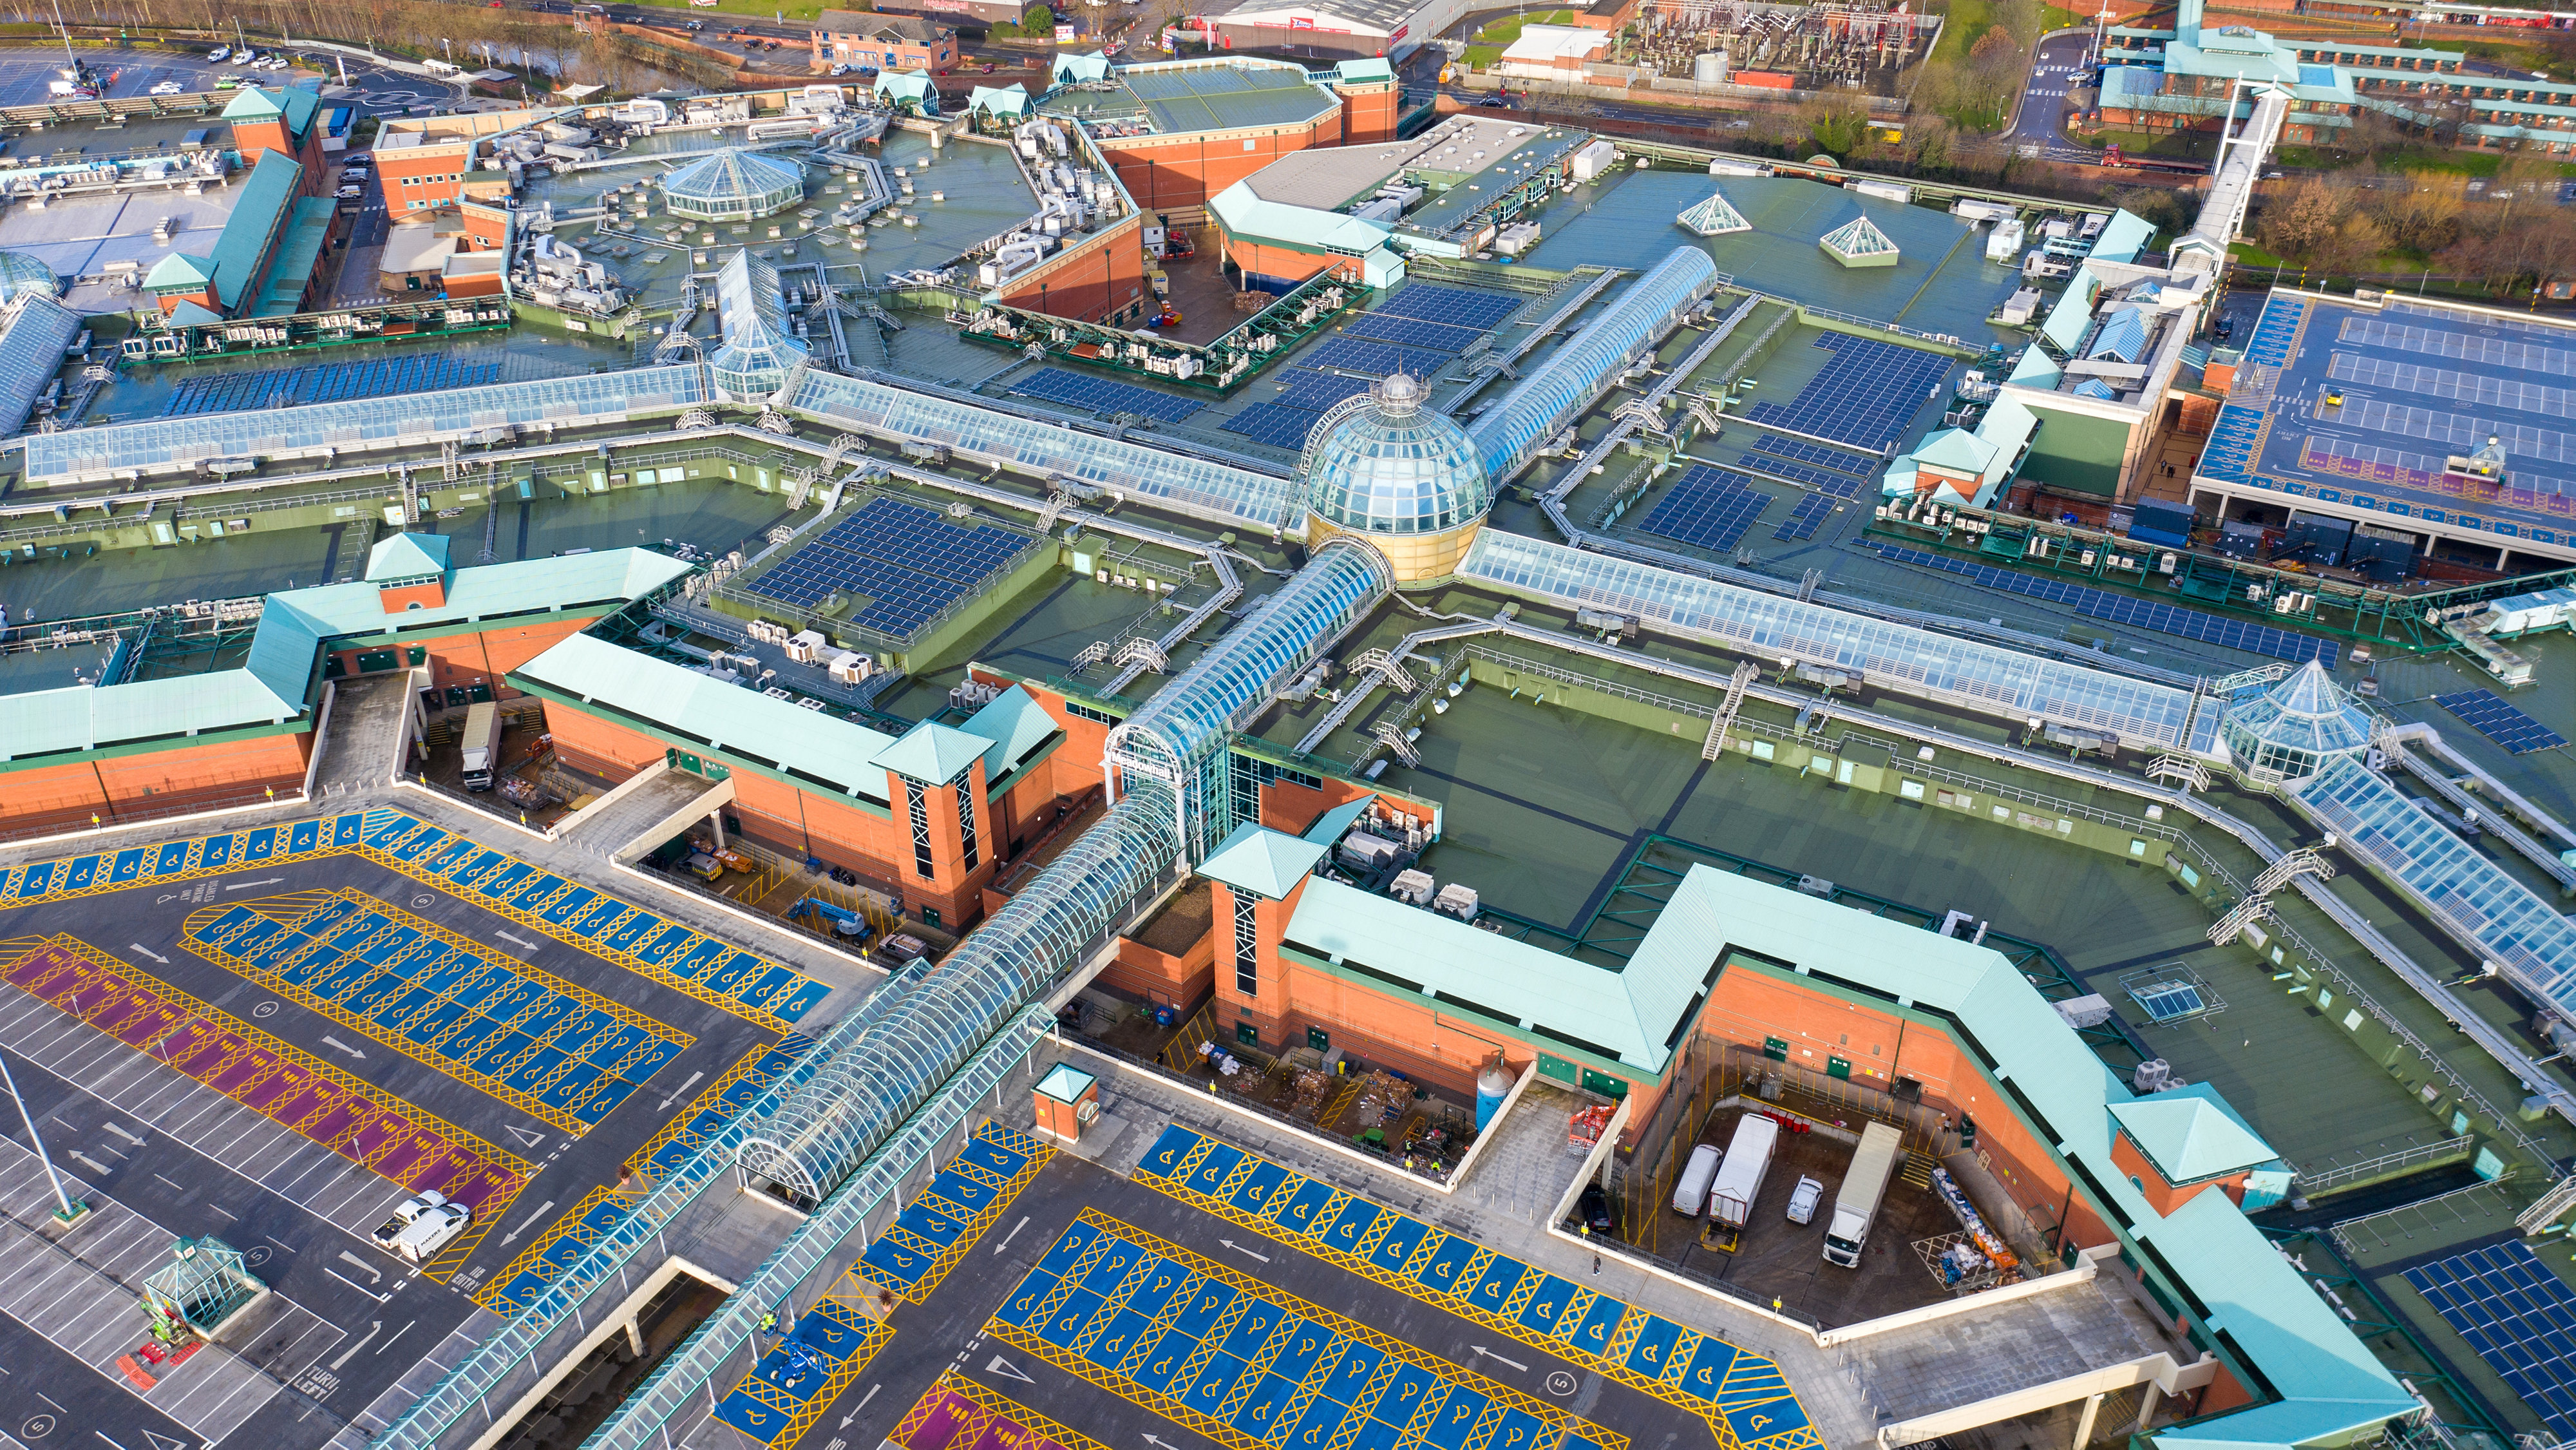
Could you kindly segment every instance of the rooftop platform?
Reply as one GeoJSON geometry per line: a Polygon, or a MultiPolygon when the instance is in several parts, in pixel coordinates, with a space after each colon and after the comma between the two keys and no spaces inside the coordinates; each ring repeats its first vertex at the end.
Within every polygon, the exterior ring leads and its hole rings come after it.
{"type": "Polygon", "coordinates": [[[2576,542],[2576,439],[2566,428],[2555,387],[2576,363],[2576,326],[2545,319],[2395,299],[2379,306],[2276,291],[2244,343],[2245,359],[2198,473],[2206,479],[2273,489],[2292,510],[2303,497],[2364,514],[2379,513],[2396,529],[2411,520],[2477,531],[2509,550],[2519,538],[2563,552],[2576,542]],[[2502,488],[2445,479],[2445,459],[2474,454],[2492,436],[2501,440],[2509,461],[2502,488]]]}
{"type": "Polygon", "coordinates": [[[1111,79],[1061,91],[1039,105],[1042,112],[1104,125],[1104,140],[1123,134],[1177,135],[1304,124],[1341,104],[1331,89],[1294,64],[1216,59],[1151,63],[1114,69],[1111,79]]]}

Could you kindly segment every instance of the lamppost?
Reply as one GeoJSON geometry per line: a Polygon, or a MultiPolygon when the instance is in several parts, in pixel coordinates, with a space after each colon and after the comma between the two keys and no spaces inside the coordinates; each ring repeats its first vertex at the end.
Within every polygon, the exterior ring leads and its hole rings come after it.
{"type": "Polygon", "coordinates": [[[43,1145],[30,1111],[9,1073],[4,1059],[0,1059],[0,1084],[4,1084],[19,1108],[31,1142],[51,1184],[59,1206],[54,1216],[57,1221],[67,1225],[75,1222],[90,1209],[86,1203],[71,1200],[43,1145]]]}

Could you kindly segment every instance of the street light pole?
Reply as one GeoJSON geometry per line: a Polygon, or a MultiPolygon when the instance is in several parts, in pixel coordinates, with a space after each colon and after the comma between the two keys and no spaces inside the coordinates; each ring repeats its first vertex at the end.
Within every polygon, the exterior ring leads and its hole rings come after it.
{"type": "Polygon", "coordinates": [[[9,1073],[4,1059],[0,1059],[0,1084],[4,1084],[19,1108],[32,1145],[45,1171],[59,1204],[55,1218],[65,1224],[72,1223],[89,1210],[86,1203],[76,1203],[69,1198],[62,1181],[43,1145],[30,1111],[15,1085],[13,1076],[9,1073]]]}

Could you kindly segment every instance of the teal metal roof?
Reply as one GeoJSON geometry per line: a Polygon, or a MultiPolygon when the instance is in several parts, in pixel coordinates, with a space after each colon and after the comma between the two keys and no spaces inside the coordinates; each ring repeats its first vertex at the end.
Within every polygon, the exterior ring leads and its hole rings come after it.
{"type": "Polygon", "coordinates": [[[988,737],[925,720],[873,755],[872,764],[915,781],[933,785],[944,785],[964,774],[976,760],[985,755],[992,743],[988,737]]]}
{"type": "Polygon", "coordinates": [[[279,242],[273,262],[269,267],[261,296],[252,313],[258,317],[290,316],[302,310],[303,294],[318,265],[334,218],[336,203],[329,197],[307,197],[295,201],[285,237],[279,242]]]}
{"type": "Polygon", "coordinates": [[[1917,462],[1981,478],[1994,457],[1994,446],[1966,430],[1954,427],[1940,430],[1928,437],[1913,451],[1917,462]]]}
{"type": "Polygon", "coordinates": [[[2153,224],[2122,209],[2114,210],[2095,242],[2090,257],[2125,263],[2133,262],[2156,232],[2153,224]]]}
{"type": "Polygon", "coordinates": [[[1227,837],[1198,868],[1198,874],[1271,900],[1284,900],[1324,856],[1329,846],[1247,822],[1227,837]]]}
{"type": "Polygon", "coordinates": [[[2109,1110],[2122,1131],[2171,1184],[2185,1185],[2256,1167],[2277,1160],[2278,1154],[2234,1114],[2210,1086],[2204,1083],[2157,1093],[2136,1101],[2112,1104],[2109,1110]]]}
{"type": "Polygon", "coordinates": [[[443,535],[403,532],[379,541],[371,548],[364,578],[369,581],[406,580],[445,573],[449,566],[451,540],[443,535]]]}
{"type": "Polygon", "coordinates": [[[215,273],[214,264],[209,257],[174,252],[161,259],[145,277],[144,285],[147,289],[200,290],[212,281],[215,273]]]}
{"type": "Polygon", "coordinates": [[[217,302],[228,313],[233,311],[254,280],[271,239],[285,223],[293,206],[302,168],[299,163],[279,152],[264,150],[229,214],[211,254],[217,302]]]}
{"type": "Polygon", "coordinates": [[[1022,686],[1014,685],[963,722],[959,729],[993,743],[984,753],[985,773],[988,786],[1020,766],[1061,729],[1050,714],[1022,686]]]}
{"type": "Polygon", "coordinates": [[[513,681],[538,685],[631,720],[640,726],[789,774],[808,787],[817,785],[885,805],[889,801],[884,770],[873,759],[895,741],[880,731],[704,674],[679,664],[637,652],[585,633],[561,641],[510,674],[513,681]]]}
{"type": "Polygon", "coordinates": [[[1325,811],[1302,833],[1305,839],[1323,844],[1328,847],[1335,845],[1361,815],[1367,812],[1377,798],[1373,795],[1363,797],[1325,811]]]}
{"type": "Polygon", "coordinates": [[[284,93],[273,94],[258,87],[244,87],[237,90],[220,115],[225,121],[258,120],[272,119],[284,115],[284,108],[279,96],[284,93]]]}
{"type": "Polygon", "coordinates": [[[1381,246],[1392,233],[1390,226],[1336,212],[1266,200],[1255,193],[1250,183],[1239,181],[1228,187],[1209,203],[1209,208],[1230,236],[1362,257],[1381,246]]]}
{"type": "Polygon", "coordinates": [[[1384,58],[1371,58],[1344,60],[1337,68],[1337,79],[1346,82],[1386,81],[1395,79],[1393,68],[1384,58]]]}

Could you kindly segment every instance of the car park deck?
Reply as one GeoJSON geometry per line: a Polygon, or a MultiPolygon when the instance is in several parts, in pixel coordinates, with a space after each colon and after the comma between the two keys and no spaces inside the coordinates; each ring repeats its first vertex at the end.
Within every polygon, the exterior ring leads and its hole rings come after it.
{"type": "Polygon", "coordinates": [[[0,1194],[12,1216],[0,1288],[7,1334],[89,1367],[46,1377],[60,1423],[95,1429],[132,1450],[213,1443],[253,1417],[282,1421],[275,1444],[319,1444],[450,1332],[522,1305],[621,1215],[620,1165],[648,1181],[699,1146],[792,1063],[806,1040],[791,1027],[829,991],[828,985],[398,811],[382,809],[7,868],[0,884],[0,1040],[72,1195],[91,1209],[68,1228],[50,1225],[54,1198],[19,1129],[0,1145],[0,1194]],[[139,1290],[180,1240],[203,1236],[235,1248],[267,1290],[232,1328],[184,1359],[154,1357],[139,1290]],[[368,1236],[407,1197],[433,1190],[475,1211],[466,1231],[416,1267],[374,1246],[368,1236]],[[310,1403],[301,1422],[276,1402],[288,1390],[310,1403]]]}

